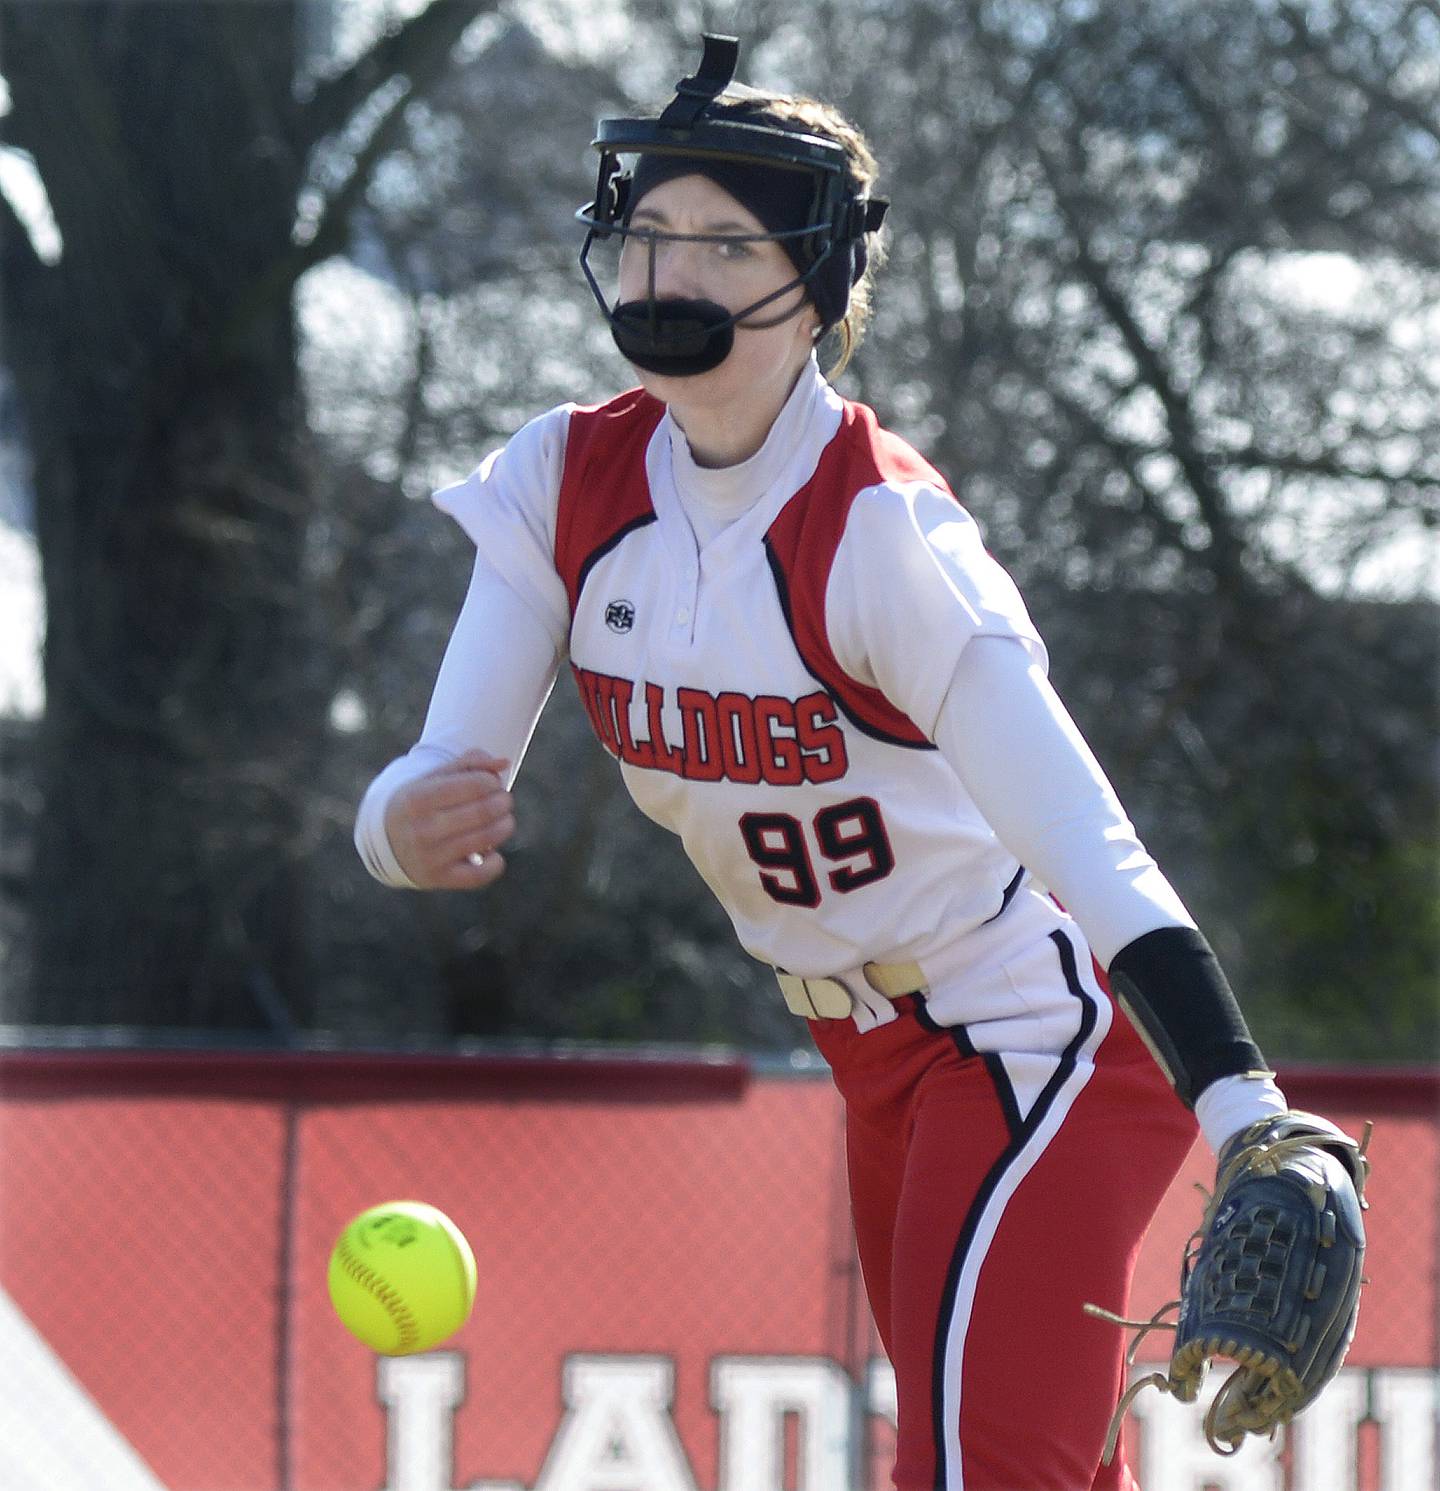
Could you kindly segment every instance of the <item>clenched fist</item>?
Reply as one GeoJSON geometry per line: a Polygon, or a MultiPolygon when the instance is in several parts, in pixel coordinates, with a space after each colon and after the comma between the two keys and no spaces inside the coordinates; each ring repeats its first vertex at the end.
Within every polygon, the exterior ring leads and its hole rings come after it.
{"type": "Polygon", "coordinates": [[[513,796],[504,788],[501,774],[510,763],[480,751],[470,751],[397,789],[384,811],[385,829],[393,854],[408,877],[420,889],[474,890],[493,884],[505,870],[505,860],[496,850],[515,833],[513,796]]]}

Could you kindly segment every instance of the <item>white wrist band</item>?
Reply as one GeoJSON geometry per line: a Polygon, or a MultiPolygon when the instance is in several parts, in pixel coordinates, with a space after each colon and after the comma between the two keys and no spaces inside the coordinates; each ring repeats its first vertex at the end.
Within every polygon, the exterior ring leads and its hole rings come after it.
{"type": "Polygon", "coordinates": [[[1229,1139],[1253,1122],[1288,1111],[1290,1106],[1271,1075],[1249,1073],[1222,1078],[1207,1086],[1195,1102],[1195,1112],[1208,1146],[1217,1155],[1229,1139]]]}

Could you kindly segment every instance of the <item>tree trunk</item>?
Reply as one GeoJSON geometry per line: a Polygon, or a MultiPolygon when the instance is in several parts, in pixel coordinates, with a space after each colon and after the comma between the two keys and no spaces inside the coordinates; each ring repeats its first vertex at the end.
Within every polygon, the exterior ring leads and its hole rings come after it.
{"type": "Polygon", "coordinates": [[[35,156],[65,242],[59,264],[43,267],[12,234],[3,259],[12,362],[35,464],[37,527],[49,611],[39,768],[44,804],[34,864],[34,986],[10,1020],[272,1028],[303,1019],[307,986],[303,906],[307,785],[318,781],[327,669],[306,602],[305,559],[310,503],[304,484],[290,294],[255,294],[275,260],[288,252],[304,160],[291,143],[294,5],[18,4],[0,9],[6,70],[16,104],[7,138],[35,156]]]}

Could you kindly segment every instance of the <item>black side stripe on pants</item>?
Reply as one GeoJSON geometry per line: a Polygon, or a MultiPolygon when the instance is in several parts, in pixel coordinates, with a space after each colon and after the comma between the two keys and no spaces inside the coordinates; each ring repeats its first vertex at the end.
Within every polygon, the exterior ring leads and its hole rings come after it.
{"type": "Polygon", "coordinates": [[[940,1024],[929,1012],[925,996],[918,993],[914,997],[914,1010],[916,1021],[929,1033],[946,1037],[953,1042],[962,1057],[974,1057],[977,1053],[966,1028],[963,1024],[947,1026],[940,1024]]]}
{"type": "Polygon", "coordinates": [[[999,1053],[988,1052],[982,1057],[995,1089],[996,1098],[1002,1111],[1012,1143],[1024,1127],[1012,1081],[999,1053]]]}
{"type": "MultiPolygon", "coordinates": [[[[1021,1119],[1013,1086],[999,1053],[983,1053],[982,1059],[990,1076],[1012,1140],[1021,1129],[1021,1119]]],[[[923,995],[917,995],[914,1010],[917,1023],[931,1033],[946,1037],[952,1041],[962,1057],[971,1058],[979,1055],[965,1025],[943,1026],[929,1012],[923,995]]]]}
{"type": "Polygon", "coordinates": [[[960,1278],[981,1220],[1003,1176],[1049,1113],[1058,1093],[1073,1073],[1080,1052],[1094,1031],[1099,1016],[1096,1002],[1080,983],[1074,946],[1060,929],[1048,934],[1056,946],[1067,990],[1082,1003],[1080,1028],[1061,1054],[1055,1070],[1024,1120],[1020,1121],[1013,1090],[998,1056],[985,1058],[1010,1129],[1010,1140],[979,1186],[962,1226],[951,1258],[936,1325],[932,1372],[932,1425],[936,1473],[936,1491],[948,1491],[945,1470],[944,1372],[950,1322],[954,1311],[960,1278]]]}

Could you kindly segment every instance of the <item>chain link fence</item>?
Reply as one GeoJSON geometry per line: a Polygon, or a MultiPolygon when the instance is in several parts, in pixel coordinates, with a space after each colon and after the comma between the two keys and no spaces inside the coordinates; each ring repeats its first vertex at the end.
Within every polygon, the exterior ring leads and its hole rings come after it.
{"type": "MultiPolygon", "coordinates": [[[[14,1491],[864,1491],[889,1486],[894,1388],[863,1299],[846,1208],[840,1104],[823,1069],[697,1053],[382,1055],[16,1050],[0,1053],[0,1362],[0,1487],[14,1491]],[[378,1359],[339,1328],[325,1292],[328,1251],[345,1221],[376,1201],[421,1198],[449,1212],[473,1242],[481,1284],[473,1319],[451,1343],[422,1357],[378,1359]]],[[[1317,1072],[1285,1074],[1290,1099],[1353,1128],[1374,1119],[1370,1284],[1349,1366],[1324,1400],[1279,1442],[1222,1462],[1202,1446],[1196,1413],[1161,1399],[1142,1409],[1130,1443],[1148,1491],[1434,1491],[1440,1075],[1317,1072]]],[[[1142,1256],[1133,1304],[1146,1312],[1174,1296],[1177,1262],[1211,1167],[1197,1151],[1162,1208],[1142,1256]]]]}

